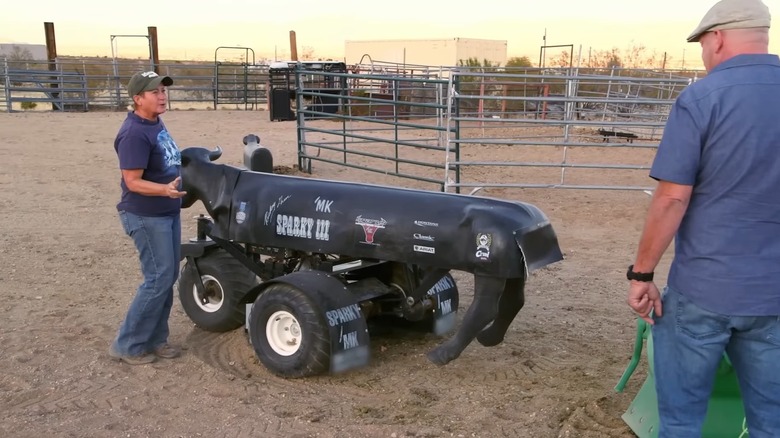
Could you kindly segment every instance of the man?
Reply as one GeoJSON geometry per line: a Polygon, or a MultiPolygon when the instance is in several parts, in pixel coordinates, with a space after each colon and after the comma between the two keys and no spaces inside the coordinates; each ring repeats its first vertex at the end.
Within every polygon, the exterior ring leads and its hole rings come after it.
{"type": "Polygon", "coordinates": [[[181,198],[187,193],[179,191],[181,159],[179,150],[159,116],[166,111],[167,100],[165,87],[173,84],[172,78],[150,71],[134,74],[127,85],[128,94],[133,101],[133,108],[120,128],[114,143],[121,171],[121,199],[117,206],[118,213],[126,234],[132,238],[138,251],[143,279],[109,350],[110,357],[131,364],[143,364],[152,362],[159,358],[174,358],[180,355],[180,349],[168,343],[168,321],[173,301],[173,287],[179,272],[181,228],[180,218],[181,198]]]}
{"type": "Polygon", "coordinates": [[[725,351],[738,374],[750,438],[780,437],[780,227],[780,58],[768,54],[769,10],[760,0],[721,0],[710,9],[687,41],[700,43],[707,76],[684,89],[673,106],[649,176],[659,181],[651,202],[635,260],[627,275],[631,282],[627,301],[636,313],[653,326],[654,360],[660,420],[659,437],[700,437],[718,365],[725,351]],[[675,254],[663,298],[652,281],[652,273],[674,236],[675,254]]]}

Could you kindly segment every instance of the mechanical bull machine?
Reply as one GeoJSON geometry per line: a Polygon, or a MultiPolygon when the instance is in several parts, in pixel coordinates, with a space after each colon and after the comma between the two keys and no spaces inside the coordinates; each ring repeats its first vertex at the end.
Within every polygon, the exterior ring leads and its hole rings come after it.
{"type": "Polygon", "coordinates": [[[547,217],[532,204],[472,196],[273,174],[271,152],[257,145],[257,136],[246,136],[245,168],[215,163],[223,150],[194,147],[182,149],[183,208],[200,200],[209,214],[198,217],[197,236],[182,244],[183,266],[179,283],[179,296],[184,311],[199,328],[220,333],[245,326],[252,347],[261,363],[273,373],[291,378],[352,369],[367,365],[370,354],[368,320],[399,321],[442,335],[456,328],[458,289],[450,270],[473,272],[475,285],[474,298],[454,335],[426,354],[433,364],[443,365],[457,358],[473,339],[486,346],[498,345],[524,303],[524,285],[531,271],[563,259],[556,236],[547,217]]]}

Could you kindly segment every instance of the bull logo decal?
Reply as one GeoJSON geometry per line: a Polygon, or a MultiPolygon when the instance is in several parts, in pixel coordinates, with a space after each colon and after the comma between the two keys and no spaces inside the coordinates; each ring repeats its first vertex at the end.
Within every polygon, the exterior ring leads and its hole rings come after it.
{"type": "Polygon", "coordinates": [[[240,202],[238,212],[237,212],[235,217],[237,224],[243,224],[247,217],[246,208],[247,210],[247,203],[245,202],[240,202]]]}
{"type": "Polygon", "coordinates": [[[490,249],[492,242],[492,238],[491,234],[483,233],[477,234],[476,243],[476,251],[475,256],[479,259],[485,261],[489,260],[490,254],[490,249]]]}
{"type": "Polygon", "coordinates": [[[373,245],[380,245],[374,242],[374,238],[376,233],[379,229],[383,229],[387,223],[386,219],[380,218],[379,220],[375,219],[369,219],[358,216],[355,221],[355,224],[361,226],[364,232],[365,240],[360,242],[373,245]]]}

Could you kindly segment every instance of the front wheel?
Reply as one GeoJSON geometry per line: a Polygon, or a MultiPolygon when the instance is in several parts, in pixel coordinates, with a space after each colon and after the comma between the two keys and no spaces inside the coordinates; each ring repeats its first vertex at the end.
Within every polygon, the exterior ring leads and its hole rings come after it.
{"type": "Polygon", "coordinates": [[[185,312],[188,316],[199,328],[214,332],[225,332],[233,330],[243,325],[245,321],[245,306],[239,301],[244,294],[258,284],[256,276],[237,260],[228,254],[225,250],[219,249],[198,258],[197,262],[204,288],[203,293],[199,293],[196,285],[197,275],[195,269],[191,266],[189,261],[184,265],[179,283],[179,298],[185,312]]]}
{"type": "Polygon", "coordinates": [[[300,290],[288,284],[278,283],[269,286],[252,305],[249,318],[251,344],[260,362],[273,373],[283,377],[292,378],[321,374],[327,372],[330,366],[330,343],[329,330],[323,315],[322,306],[300,290]]]}

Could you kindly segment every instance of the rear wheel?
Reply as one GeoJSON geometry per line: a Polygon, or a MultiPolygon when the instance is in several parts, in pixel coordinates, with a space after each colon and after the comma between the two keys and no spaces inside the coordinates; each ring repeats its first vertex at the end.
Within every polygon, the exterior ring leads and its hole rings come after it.
{"type": "Polygon", "coordinates": [[[196,259],[204,289],[203,294],[199,293],[196,284],[196,271],[189,261],[184,265],[179,283],[179,298],[185,312],[188,316],[199,328],[214,332],[224,332],[236,329],[245,323],[245,305],[239,301],[245,293],[258,284],[256,276],[237,260],[223,250],[219,249],[196,259]]]}
{"type": "Polygon", "coordinates": [[[253,348],[260,362],[273,373],[283,377],[291,378],[322,374],[330,369],[330,344],[329,329],[323,315],[322,306],[300,290],[288,284],[278,283],[269,286],[257,299],[252,306],[249,318],[250,338],[253,348]]]}

